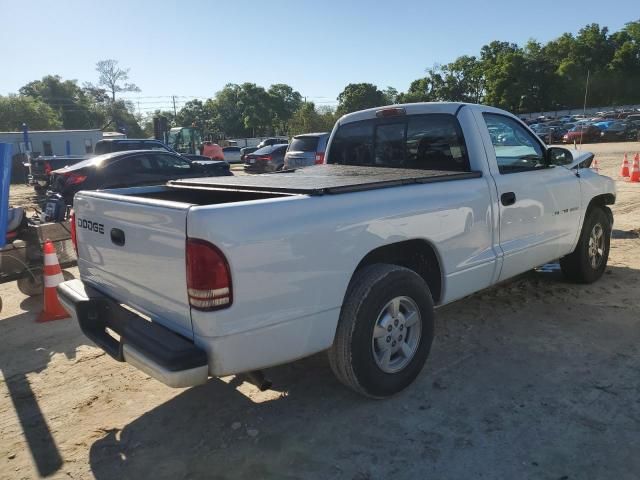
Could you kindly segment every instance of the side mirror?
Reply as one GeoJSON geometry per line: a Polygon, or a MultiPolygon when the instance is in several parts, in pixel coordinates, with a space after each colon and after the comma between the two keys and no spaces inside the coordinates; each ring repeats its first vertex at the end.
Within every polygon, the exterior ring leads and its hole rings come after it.
{"type": "Polygon", "coordinates": [[[567,165],[573,162],[573,156],[571,152],[567,149],[559,147],[549,147],[546,151],[545,158],[546,162],[545,163],[550,166],[553,165],[559,165],[557,166],[567,165]]]}

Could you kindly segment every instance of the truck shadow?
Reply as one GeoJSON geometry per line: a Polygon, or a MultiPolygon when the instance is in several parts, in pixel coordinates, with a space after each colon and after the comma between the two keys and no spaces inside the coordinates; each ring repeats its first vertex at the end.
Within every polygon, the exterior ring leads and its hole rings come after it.
{"type": "MultiPolygon", "coordinates": [[[[612,403],[601,406],[594,395],[611,395],[591,387],[565,381],[568,370],[585,382],[585,361],[612,366],[611,376],[623,372],[616,355],[622,355],[640,339],[638,333],[629,336],[630,346],[623,345],[615,355],[608,349],[592,349],[603,332],[623,328],[615,322],[584,328],[589,315],[596,319],[601,307],[580,303],[589,295],[589,287],[567,284],[553,264],[439,310],[436,330],[440,333],[427,367],[410,388],[387,401],[371,401],[352,393],[335,380],[323,353],[267,372],[275,384],[268,397],[253,387],[238,388],[242,379],[211,379],[207,384],[187,390],[120,429],[114,428],[90,447],[91,470],[97,479],[125,478],[384,478],[395,473],[403,477],[419,478],[436,465],[449,470],[463,456],[456,478],[463,478],[471,463],[490,478],[495,464],[514,461],[531,444],[539,445],[532,458],[561,459],[547,470],[530,463],[517,461],[514,478],[561,478],[563,464],[581,457],[574,452],[563,458],[558,452],[569,445],[592,444],[597,434],[607,441],[620,425],[600,426],[596,433],[583,426],[606,414],[612,403]],[[560,326],[585,350],[564,351],[548,344],[560,326]],[[576,405],[585,403],[587,411],[576,415],[576,405]],[[527,309],[513,306],[526,296],[527,309]],[[572,302],[570,318],[565,303],[572,302]],[[533,311],[537,301],[541,311],[533,311]],[[554,376],[560,364],[564,368],[554,376]]],[[[596,288],[608,290],[637,276],[638,270],[612,266],[596,288]]],[[[634,400],[626,392],[615,399],[632,404],[634,400]]],[[[603,449],[604,458],[627,453],[603,449]]],[[[621,312],[616,321],[633,313],[621,312]]]]}
{"type": "MultiPolygon", "coordinates": [[[[62,320],[50,323],[36,324],[34,312],[41,310],[42,296],[24,299],[20,306],[28,311],[0,321],[0,336],[4,346],[0,351],[0,368],[23,434],[39,475],[44,477],[57,472],[62,465],[63,461],[46,419],[38,403],[37,396],[33,390],[27,375],[45,371],[53,354],[63,353],[70,360],[74,359],[77,347],[89,343],[81,334],[79,328],[69,320],[62,320]]],[[[9,439],[11,432],[3,433],[3,439],[9,439]]]]}

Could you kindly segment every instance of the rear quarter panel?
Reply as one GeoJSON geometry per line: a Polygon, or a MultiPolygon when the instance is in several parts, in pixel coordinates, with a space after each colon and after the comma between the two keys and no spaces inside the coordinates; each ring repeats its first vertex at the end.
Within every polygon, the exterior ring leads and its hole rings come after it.
{"type": "MultiPolygon", "coordinates": [[[[372,250],[381,246],[409,239],[423,239],[436,247],[444,274],[444,300],[449,301],[489,285],[493,279],[495,270],[489,191],[484,178],[407,186],[353,193],[315,197],[300,196],[216,206],[191,207],[188,214],[187,231],[189,237],[205,239],[219,247],[228,259],[232,274],[234,303],[230,308],[214,312],[191,311],[195,337],[216,337],[237,334],[329,311],[333,312],[323,331],[325,340],[318,349],[326,348],[331,344],[337,323],[340,309],[349,281],[359,262],[372,250]]],[[[299,338],[303,343],[312,339],[299,338]]]]}

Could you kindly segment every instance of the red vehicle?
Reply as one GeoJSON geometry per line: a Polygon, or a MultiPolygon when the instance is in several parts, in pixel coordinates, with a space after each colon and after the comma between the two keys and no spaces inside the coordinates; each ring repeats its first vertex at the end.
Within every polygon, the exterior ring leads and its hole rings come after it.
{"type": "Polygon", "coordinates": [[[597,127],[593,125],[577,125],[566,133],[562,138],[563,143],[574,143],[574,141],[578,143],[583,143],[596,142],[600,140],[601,130],[597,127]]]}

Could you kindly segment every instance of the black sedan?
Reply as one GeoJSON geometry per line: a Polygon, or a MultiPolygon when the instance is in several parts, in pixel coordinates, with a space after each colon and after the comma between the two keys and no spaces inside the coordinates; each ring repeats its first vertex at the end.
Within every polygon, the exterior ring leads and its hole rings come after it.
{"type": "Polygon", "coordinates": [[[284,165],[284,158],[288,145],[286,144],[277,144],[275,145],[265,146],[245,156],[244,170],[248,173],[267,173],[282,170],[284,165]]]}
{"type": "Polygon", "coordinates": [[[53,171],[51,181],[52,190],[63,195],[65,200],[68,205],[72,204],[73,197],[79,190],[90,190],[128,187],[144,185],[158,185],[174,179],[232,175],[226,162],[222,161],[206,161],[191,160],[175,153],[156,150],[138,150],[117,152],[96,156],[76,164],[53,171]]]}
{"type": "Polygon", "coordinates": [[[614,122],[601,132],[601,141],[632,141],[637,139],[640,140],[640,129],[631,123],[623,122],[614,122]]]}

